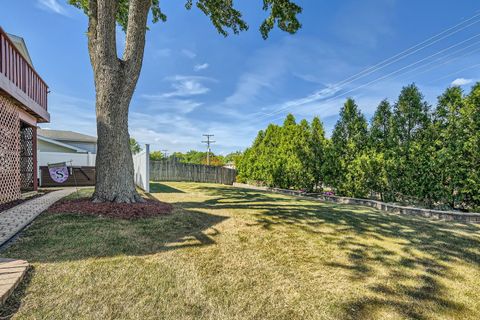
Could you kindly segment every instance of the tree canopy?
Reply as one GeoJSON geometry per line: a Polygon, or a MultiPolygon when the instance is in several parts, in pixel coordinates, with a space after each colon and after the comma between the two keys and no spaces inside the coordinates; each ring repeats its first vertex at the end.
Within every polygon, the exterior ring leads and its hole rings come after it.
{"type": "MultiPolygon", "coordinates": [[[[233,0],[184,0],[184,6],[188,11],[195,7],[205,14],[211,21],[213,25],[220,34],[227,36],[231,32],[237,34],[242,31],[246,31],[249,27],[241,12],[235,8],[233,0]]],[[[264,39],[268,38],[270,31],[276,26],[283,31],[290,33],[294,33],[301,28],[301,24],[296,16],[302,12],[302,8],[290,0],[263,0],[262,9],[267,12],[267,16],[262,23],[260,27],[260,33],[264,39]]],[[[119,26],[126,32],[129,19],[129,8],[130,0],[118,0],[117,9],[116,20],[119,26]]],[[[150,9],[153,24],[160,21],[167,22],[167,16],[162,10],[160,4],[160,0],[151,0],[151,5],[150,9]]],[[[84,11],[87,16],[91,12],[90,0],[69,0],[69,3],[84,11]]]]}
{"type": "Polygon", "coordinates": [[[130,149],[133,155],[140,153],[142,150],[142,149],[138,142],[134,138],[130,138],[130,149]]]}
{"type": "MultiPolygon", "coordinates": [[[[166,159],[178,161],[183,163],[198,164],[207,165],[207,152],[202,151],[191,150],[185,153],[179,152],[174,152],[173,154],[166,158],[162,152],[158,151],[154,151],[150,153],[150,160],[157,161],[166,159]]],[[[226,156],[221,155],[217,155],[211,152],[210,153],[210,165],[215,166],[223,166],[232,162],[234,165],[238,162],[238,158],[243,154],[239,151],[238,151],[226,155],[226,156]]]]}

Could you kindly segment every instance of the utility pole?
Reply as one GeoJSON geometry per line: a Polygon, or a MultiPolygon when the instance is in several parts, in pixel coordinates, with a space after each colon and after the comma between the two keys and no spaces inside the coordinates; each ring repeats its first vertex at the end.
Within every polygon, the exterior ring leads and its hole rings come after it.
{"type": "Polygon", "coordinates": [[[210,165],[210,154],[211,150],[210,145],[216,142],[209,139],[215,135],[211,134],[203,134],[207,139],[206,141],[202,141],[202,143],[206,143],[207,145],[207,165],[210,165]]]}
{"type": "Polygon", "coordinates": [[[165,158],[167,158],[167,154],[168,150],[164,149],[161,150],[161,151],[163,154],[165,158]]]}

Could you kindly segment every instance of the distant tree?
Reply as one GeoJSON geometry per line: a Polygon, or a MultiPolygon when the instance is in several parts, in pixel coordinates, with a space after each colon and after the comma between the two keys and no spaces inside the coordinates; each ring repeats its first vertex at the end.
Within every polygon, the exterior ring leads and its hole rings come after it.
{"type": "Polygon", "coordinates": [[[130,138],[129,142],[130,146],[131,153],[135,155],[142,151],[142,149],[139,144],[134,138],[130,138]]]}
{"type": "MultiPolygon", "coordinates": [[[[140,73],[143,60],[149,12],[154,23],[161,20],[166,22],[166,16],[161,9],[160,0],[69,0],[69,3],[81,9],[88,17],[88,49],[93,70],[96,93],[96,104],[98,143],[98,151],[96,161],[96,183],[93,198],[95,202],[116,202],[131,203],[143,200],[137,193],[134,181],[133,161],[129,147],[128,119],[129,107],[140,73]],[[122,58],[117,57],[117,23],[125,32],[125,43],[122,58]]],[[[185,0],[186,10],[195,6],[207,16],[220,34],[227,36],[229,30],[236,34],[249,28],[243,19],[242,13],[235,8],[232,0],[185,0]]],[[[270,12],[260,27],[261,36],[266,39],[270,31],[276,26],[285,32],[294,33],[302,26],[296,18],[302,9],[290,0],[263,0],[263,10],[270,12]]]]}
{"type": "Polygon", "coordinates": [[[236,151],[231,153],[230,153],[225,156],[224,159],[225,164],[232,163],[233,163],[235,166],[237,162],[240,156],[241,158],[243,154],[241,151],[236,151]]]}
{"type": "MultiPolygon", "coordinates": [[[[175,158],[177,162],[178,161],[182,163],[198,164],[207,165],[207,153],[201,151],[191,150],[186,153],[178,152],[174,152],[171,156],[171,158],[175,158]]],[[[217,166],[223,166],[225,162],[223,156],[210,153],[210,165],[217,166]]]]}
{"type": "Polygon", "coordinates": [[[154,152],[150,152],[150,160],[155,161],[159,161],[164,159],[164,153],[160,151],[152,151],[154,152]]]}

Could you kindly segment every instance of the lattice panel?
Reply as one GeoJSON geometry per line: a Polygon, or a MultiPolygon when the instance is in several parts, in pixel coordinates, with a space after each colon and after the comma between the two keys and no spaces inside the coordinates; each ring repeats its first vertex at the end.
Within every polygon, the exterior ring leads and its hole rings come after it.
{"type": "Polygon", "coordinates": [[[6,97],[0,95],[0,204],[18,199],[21,195],[20,184],[21,179],[20,174],[20,123],[18,111],[13,103],[6,97]]]}
{"type": "Polygon", "coordinates": [[[20,162],[21,184],[21,191],[30,191],[34,189],[34,145],[33,141],[34,137],[34,129],[30,126],[22,125],[20,132],[20,162]]]}

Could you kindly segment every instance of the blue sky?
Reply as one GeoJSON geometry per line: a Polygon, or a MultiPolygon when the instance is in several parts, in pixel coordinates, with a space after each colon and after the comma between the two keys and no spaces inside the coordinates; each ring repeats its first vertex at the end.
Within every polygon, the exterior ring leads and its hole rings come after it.
{"type": "MultiPolygon", "coordinates": [[[[148,34],[143,68],[130,110],[129,125],[131,135],[142,143],[150,143],[153,149],[167,149],[171,152],[206,148],[201,143],[203,133],[214,133],[216,142],[212,151],[223,154],[248,147],[257,132],[271,122],[280,123],[289,111],[299,119],[320,116],[329,135],[338,117],[338,113],[346,97],[354,97],[362,110],[369,119],[381,99],[387,98],[394,103],[402,86],[414,82],[419,86],[429,102],[434,105],[437,96],[452,83],[461,84],[467,91],[473,82],[480,79],[480,3],[472,0],[348,0],[342,1],[296,0],[305,10],[300,17],[303,27],[295,36],[275,30],[267,41],[262,40],[258,28],[265,14],[261,9],[262,0],[236,1],[251,29],[238,36],[232,35],[226,38],[218,34],[199,10],[186,11],[181,0],[163,0],[162,5],[169,21],[152,25],[148,34]],[[456,25],[451,31],[431,40],[425,48],[417,47],[360,77],[350,77],[456,25]]],[[[31,0],[13,1],[1,0],[0,26],[8,32],[24,37],[36,68],[50,86],[49,105],[52,123],[41,126],[53,129],[72,130],[95,135],[94,87],[86,40],[87,19],[80,11],[66,4],[67,0],[31,0]]],[[[118,37],[120,51],[124,37],[119,30],[118,37]]]]}

